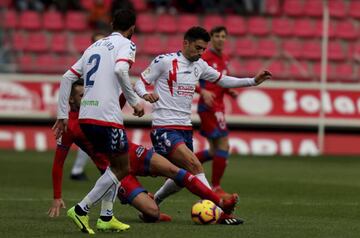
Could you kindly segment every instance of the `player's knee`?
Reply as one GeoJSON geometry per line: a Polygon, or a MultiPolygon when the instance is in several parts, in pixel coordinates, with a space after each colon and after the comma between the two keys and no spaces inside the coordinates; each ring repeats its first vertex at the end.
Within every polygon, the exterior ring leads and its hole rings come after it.
{"type": "Polygon", "coordinates": [[[203,172],[203,168],[199,160],[195,159],[191,159],[188,164],[188,169],[187,167],[188,172],[193,173],[191,174],[195,174],[202,173],[203,172]]]}

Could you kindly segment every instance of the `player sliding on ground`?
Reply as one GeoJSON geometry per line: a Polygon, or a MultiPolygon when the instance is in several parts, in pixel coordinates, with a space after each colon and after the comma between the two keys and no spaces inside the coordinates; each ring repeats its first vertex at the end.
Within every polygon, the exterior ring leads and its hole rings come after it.
{"type": "MultiPolygon", "coordinates": [[[[235,201],[230,199],[226,200],[220,198],[203,184],[195,177],[186,171],[175,166],[163,157],[156,153],[151,148],[150,150],[130,142],[129,147],[130,174],[121,180],[121,186],[119,190],[118,196],[123,203],[128,203],[138,209],[142,213],[141,217],[145,222],[168,221],[172,219],[165,214],[160,213],[157,205],[138,181],[135,176],[163,176],[174,179],[180,186],[184,186],[201,198],[211,200],[229,214],[234,207],[235,201]]],[[[60,209],[65,207],[65,204],[61,197],[62,179],[63,165],[72,144],[74,143],[89,154],[92,159],[101,173],[104,173],[109,164],[106,158],[106,154],[95,152],[91,144],[82,132],[79,125],[78,116],[81,98],[83,94],[83,80],[79,79],[73,83],[69,101],[70,107],[68,126],[67,130],[62,136],[61,140],[59,140],[54,159],[52,175],[53,180],[54,198],[53,203],[48,212],[50,217],[57,217],[60,213],[60,209]]],[[[242,220],[235,219],[231,219],[224,213],[219,221],[222,224],[229,224],[229,220],[234,224],[239,224],[242,220]]],[[[121,94],[120,101],[121,108],[126,103],[125,98],[121,94]]],[[[107,211],[101,211],[103,214],[107,211]]]]}
{"type": "MultiPolygon", "coordinates": [[[[159,100],[153,104],[152,119],[153,117],[152,126],[151,139],[156,152],[167,158],[174,164],[179,167],[184,169],[193,174],[209,188],[211,188],[206,178],[201,164],[193,152],[193,146],[191,114],[192,101],[196,86],[201,79],[214,83],[226,88],[246,87],[258,85],[271,78],[271,74],[267,71],[263,71],[253,78],[237,78],[225,75],[211,67],[200,57],[207,47],[210,37],[207,31],[200,27],[192,27],[185,33],[183,43],[182,51],[161,55],[155,58],[150,65],[141,75],[141,80],[138,80],[135,85],[135,90],[139,96],[150,102],[154,102],[154,96],[146,91],[145,85],[154,84],[154,94],[159,96],[159,100]]],[[[158,204],[168,196],[182,189],[172,180],[167,180],[163,186],[156,192],[155,199],[158,204]]],[[[230,197],[236,198],[235,194],[230,197]]]]}

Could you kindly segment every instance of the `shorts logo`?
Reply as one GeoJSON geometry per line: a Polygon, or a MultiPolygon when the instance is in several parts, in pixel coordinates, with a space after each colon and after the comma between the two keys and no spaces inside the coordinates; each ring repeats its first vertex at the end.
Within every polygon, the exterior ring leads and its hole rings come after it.
{"type": "Polygon", "coordinates": [[[143,146],[139,146],[140,147],[137,147],[136,151],[135,151],[138,159],[139,158],[140,158],[143,153],[144,153],[145,149],[143,146]]]}

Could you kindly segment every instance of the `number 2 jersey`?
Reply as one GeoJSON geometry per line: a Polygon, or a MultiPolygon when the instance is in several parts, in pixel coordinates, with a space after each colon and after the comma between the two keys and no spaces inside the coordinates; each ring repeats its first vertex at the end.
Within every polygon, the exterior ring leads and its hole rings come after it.
{"type": "Polygon", "coordinates": [[[118,77],[115,72],[115,67],[118,62],[128,62],[130,66],[134,63],[135,59],[136,48],[135,44],[123,36],[119,33],[115,32],[107,37],[97,41],[87,48],[82,57],[72,66],[70,70],[79,77],[83,77],[85,85],[83,99],[82,97],[79,119],[80,123],[94,124],[104,126],[110,126],[118,128],[123,128],[123,118],[119,103],[119,97],[122,92],[118,77]]]}
{"type": "Polygon", "coordinates": [[[192,101],[196,86],[201,78],[210,82],[215,83],[221,78],[222,74],[207,64],[204,60],[200,59],[198,61],[192,62],[185,58],[181,52],[168,54],[162,55],[155,58],[150,65],[141,75],[141,79],[146,85],[153,84],[154,86],[154,92],[159,95],[159,100],[153,104],[153,110],[152,114],[153,122],[152,121],[153,127],[162,127],[180,129],[187,129],[191,128],[191,111],[192,101]]]}

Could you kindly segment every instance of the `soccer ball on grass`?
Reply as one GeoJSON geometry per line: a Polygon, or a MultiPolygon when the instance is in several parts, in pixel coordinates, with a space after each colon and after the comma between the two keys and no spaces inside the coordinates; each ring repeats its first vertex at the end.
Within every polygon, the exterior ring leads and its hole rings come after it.
{"type": "Polygon", "coordinates": [[[213,202],[209,200],[200,200],[193,205],[191,211],[191,216],[193,221],[197,224],[205,225],[206,224],[216,224],[220,217],[221,212],[219,208],[213,202]]]}

